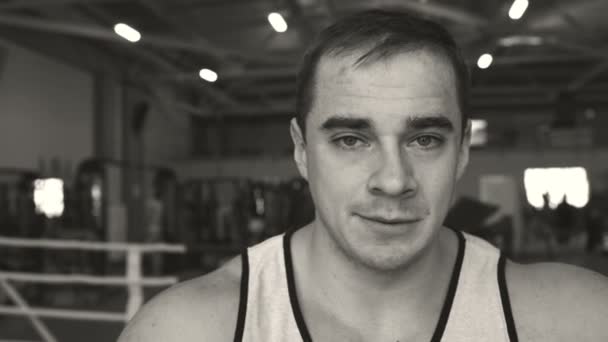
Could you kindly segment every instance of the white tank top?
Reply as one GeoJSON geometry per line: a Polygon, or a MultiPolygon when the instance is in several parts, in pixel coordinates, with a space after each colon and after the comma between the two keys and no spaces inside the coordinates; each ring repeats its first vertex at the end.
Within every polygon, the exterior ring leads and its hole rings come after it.
{"type": "MultiPolygon", "coordinates": [[[[496,248],[484,240],[462,232],[456,231],[459,238],[459,248],[446,298],[431,341],[460,342],[492,341],[497,342],[517,342],[517,335],[513,321],[505,278],[505,259],[496,248]]],[[[255,246],[251,247],[242,254],[243,266],[239,311],[234,341],[263,341],[267,342],[300,341],[312,341],[298,302],[292,266],[290,241],[293,231],[271,238],[255,246]]]]}

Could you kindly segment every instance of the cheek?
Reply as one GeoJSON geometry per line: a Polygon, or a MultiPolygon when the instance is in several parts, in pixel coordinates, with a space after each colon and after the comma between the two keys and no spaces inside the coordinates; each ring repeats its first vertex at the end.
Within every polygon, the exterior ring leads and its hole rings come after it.
{"type": "Polygon", "coordinates": [[[335,152],[326,150],[328,148],[318,148],[309,150],[308,161],[308,165],[309,181],[311,186],[311,190],[315,192],[313,196],[318,205],[329,204],[330,208],[348,204],[348,202],[360,196],[360,192],[365,190],[365,168],[361,161],[353,160],[344,160],[344,158],[335,158],[335,152]]]}
{"type": "Polygon", "coordinates": [[[456,170],[456,162],[455,158],[447,158],[430,163],[419,163],[416,169],[417,178],[423,197],[433,206],[441,210],[450,205],[451,199],[455,184],[456,170]]]}

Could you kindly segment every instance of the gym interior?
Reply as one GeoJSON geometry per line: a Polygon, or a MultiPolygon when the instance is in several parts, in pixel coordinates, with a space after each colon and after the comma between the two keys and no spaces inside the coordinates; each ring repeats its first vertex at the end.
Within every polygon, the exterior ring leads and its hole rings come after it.
{"type": "Polygon", "coordinates": [[[517,262],[558,261],[579,265],[608,275],[608,136],[604,130],[608,125],[608,1],[588,0],[379,0],[9,0],[0,3],[0,341],[115,341],[126,323],[146,300],[177,282],[210,273],[246,247],[310,222],[315,214],[307,183],[295,167],[289,123],[294,114],[297,67],[310,40],[334,19],[368,8],[400,8],[443,23],[463,49],[471,74],[471,106],[472,132],[470,163],[458,186],[445,225],[485,238],[517,262]]]}

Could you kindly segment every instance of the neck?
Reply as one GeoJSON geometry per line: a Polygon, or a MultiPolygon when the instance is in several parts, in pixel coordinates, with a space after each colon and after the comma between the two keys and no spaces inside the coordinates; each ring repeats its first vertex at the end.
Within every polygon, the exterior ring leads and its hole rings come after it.
{"type": "Polygon", "coordinates": [[[294,248],[294,252],[299,255],[293,259],[302,261],[300,274],[304,284],[314,284],[314,288],[321,290],[307,295],[316,296],[312,300],[320,305],[320,310],[341,307],[340,313],[371,315],[378,317],[401,317],[405,315],[412,317],[416,313],[423,320],[425,311],[432,315],[441,310],[444,297],[440,295],[445,293],[450,280],[456,256],[457,244],[452,233],[441,228],[436,239],[411,261],[399,269],[388,271],[374,270],[355,263],[337,247],[326,230],[313,224],[299,231],[299,242],[294,248]]]}

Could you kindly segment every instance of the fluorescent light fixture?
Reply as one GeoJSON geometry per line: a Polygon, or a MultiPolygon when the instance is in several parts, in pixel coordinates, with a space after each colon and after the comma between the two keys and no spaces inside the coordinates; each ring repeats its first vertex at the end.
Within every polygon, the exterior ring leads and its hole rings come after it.
{"type": "Polygon", "coordinates": [[[511,19],[515,20],[519,20],[524,14],[528,6],[528,0],[514,0],[514,1],[511,6],[508,14],[511,19]]]}
{"type": "Polygon", "coordinates": [[[492,64],[493,58],[491,54],[485,53],[478,58],[477,64],[480,69],[486,69],[492,64]]]}
{"type": "Polygon", "coordinates": [[[281,14],[275,12],[268,14],[268,20],[271,25],[275,31],[281,33],[286,31],[288,27],[288,26],[281,14]]]}
{"type": "Polygon", "coordinates": [[[200,70],[199,75],[202,79],[208,82],[215,82],[218,78],[218,74],[213,71],[209,69],[205,68],[204,68],[200,70]]]}
{"type": "Polygon", "coordinates": [[[121,23],[114,25],[114,30],[116,34],[133,43],[139,41],[141,38],[141,34],[135,29],[126,24],[122,23],[121,23]]]}
{"type": "Polygon", "coordinates": [[[42,213],[49,218],[58,217],[62,215],[64,210],[64,184],[62,180],[57,178],[47,178],[43,179],[37,179],[34,183],[34,201],[36,210],[38,213],[42,213]]]}
{"type": "Polygon", "coordinates": [[[526,169],[524,173],[524,183],[527,199],[530,204],[536,208],[540,209],[544,206],[543,194],[548,194],[549,200],[548,204],[550,208],[555,209],[565,196],[566,202],[575,207],[580,208],[584,207],[589,201],[590,186],[585,168],[581,167],[568,167],[566,168],[534,168],[526,169]]]}
{"type": "Polygon", "coordinates": [[[535,46],[542,45],[543,41],[542,37],[536,36],[511,36],[507,37],[503,37],[498,40],[498,45],[506,47],[521,45],[526,45],[535,46]]]}

